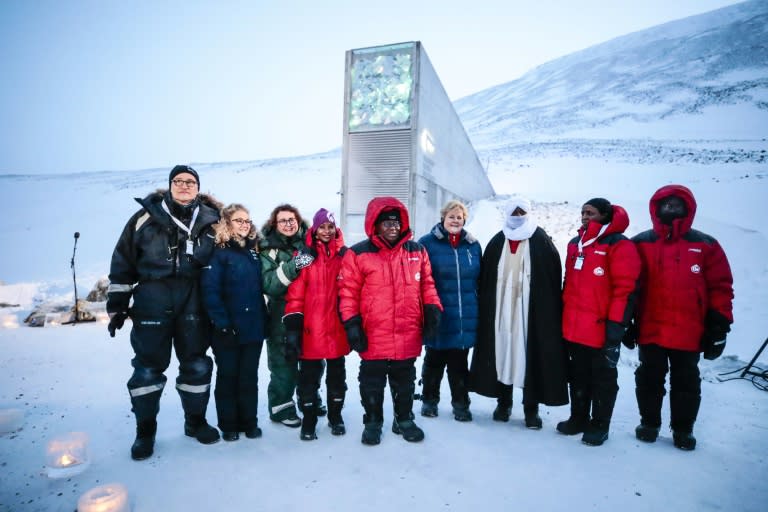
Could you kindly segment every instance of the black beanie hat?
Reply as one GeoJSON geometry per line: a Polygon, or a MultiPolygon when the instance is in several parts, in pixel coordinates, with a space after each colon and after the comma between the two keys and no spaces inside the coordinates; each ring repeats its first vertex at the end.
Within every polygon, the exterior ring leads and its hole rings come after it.
{"type": "Polygon", "coordinates": [[[383,211],[379,214],[375,221],[375,224],[378,224],[384,221],[389,220],[394,220],[399,222],[401,221],[400,212],[398,209],[391,209],[383,211]]]}
{"type": "Polygon", "coordinates": [[[197,182],[199,189],[200,185],[200,181],[198,173],[191,167],[186,165],[177,165],[170,171],[169,178],[169,189],[171,186],[171,182],[178,174],[185,173],[191,174],[197,182]]]}
{"type": "Polygon", "coordinates": [[[610,218],[612,211],[612,207],[611,203],[607,199],[601,198],[594,198],[589,200],[584,203],[586,205],[590,205],[597,209],[600,214],[604,215],[608,215],[608,218],[610,218]]]}

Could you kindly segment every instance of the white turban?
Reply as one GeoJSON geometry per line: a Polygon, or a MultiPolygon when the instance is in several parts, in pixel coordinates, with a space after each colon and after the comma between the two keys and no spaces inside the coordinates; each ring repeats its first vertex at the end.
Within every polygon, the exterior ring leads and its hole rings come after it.
{"type": "Polygon", "coordinates": [[[505,222],[502,230],[506,239],[518,241],[530,238],[536,229],[537,225],[534,219],[530,214],[531,208],[531,202],[527,198],[520,196],[512,196],[505,206],[504,210],[505,214],[505,222]],[[518,208],[523,209],[526,213],[522,216],[513,216],[512,214],[518,208]]]}

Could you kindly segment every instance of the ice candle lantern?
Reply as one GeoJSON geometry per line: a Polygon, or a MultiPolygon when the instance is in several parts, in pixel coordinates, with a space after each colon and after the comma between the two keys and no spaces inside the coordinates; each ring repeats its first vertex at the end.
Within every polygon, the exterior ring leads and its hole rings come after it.
{"type": "Polygon", "coordinates": [[[110,483],[90,489],[79,498],[77,508],[77,512],[130,512],[127,490],[125,486],[119,483],[110,483]]]}
{"type": "Polygon", "coordinates": [[[72,476],[80,473],[86,469],[90,463],[88,448],[89,439],[87,434],[83,432],[71,432],[55,438],[48,442],[46,453],[46,459],[47,473],[50,478],[62,478],[72,476]]]}

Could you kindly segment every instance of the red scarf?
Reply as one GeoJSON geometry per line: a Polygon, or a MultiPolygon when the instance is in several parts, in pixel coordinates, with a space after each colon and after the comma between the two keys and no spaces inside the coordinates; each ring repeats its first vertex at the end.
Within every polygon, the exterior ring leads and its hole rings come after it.
{"type": "Polygon", "coordinates": [[[508,240],[509,243],[509,247],[512,254],[516,254],[516,252],[518,248],[521,241],[517,240],[508,240]]]}
{"type": "Polygon", "coordinates": [[[452,247],[454,248],[458,247],[460,240],[460,233],[454,234],[450,234],[449,232],[449,241],[452,247]]]}

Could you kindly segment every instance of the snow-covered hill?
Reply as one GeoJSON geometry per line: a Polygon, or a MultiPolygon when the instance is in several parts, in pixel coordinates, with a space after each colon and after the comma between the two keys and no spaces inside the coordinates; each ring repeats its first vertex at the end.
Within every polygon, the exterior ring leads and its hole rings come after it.
{"type": "Polygon", "coordinates": [[[669,23],[624,36],[541,65],[518,79],[457,100],[456,107],[474,144],[483,152],[510,151],[523,156],[558,153],[612,157],[642,162],[689,161],[704,163],[726,163],[736,161],[765,162],[768,136],[768,0],[755,0],[669,23]]]}

